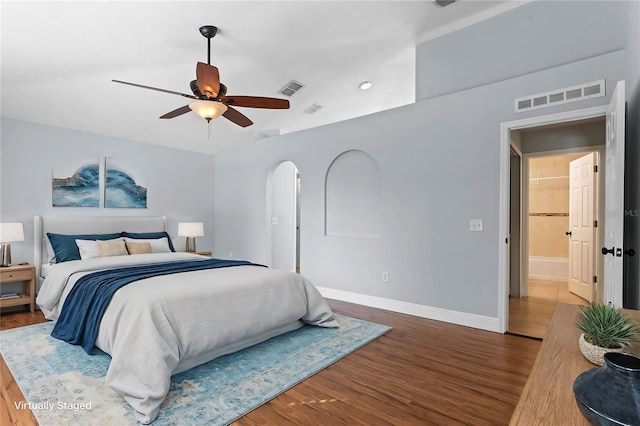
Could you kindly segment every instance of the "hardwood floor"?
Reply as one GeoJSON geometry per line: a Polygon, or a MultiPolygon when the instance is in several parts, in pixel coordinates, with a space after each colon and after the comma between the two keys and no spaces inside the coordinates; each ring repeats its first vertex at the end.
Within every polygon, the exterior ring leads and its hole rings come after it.
{"type": "Polygon", "coordinates": [[[543,338],[545,335],[556,307],[558,303],[563,303],[579,305],[587,305],[587,301],[569,292],[567,281],[558,281],[535,279],[529,279],[529,296],[522,298],[509,298],[509,318],[508,331],[512,333],[538,338],[543,338]]]}
{"type": "MultiPolygon", "coordinates": [[[[540,347],[540,342],[516,336],[493,333],[329,299],[330,306],[337,313],[392,326],[393,330],[232,423],[236,426],[263,425],[506,425],[509,421],[540,347]]],[[[36,425],[34,418],[15,410],[16,386],[2,358],[0,366],[3,370],[0,379],[3,398],[0,402],[1,424],[36,425]]],[[[35,315],[29,313],[2,315],[0,325],[1,329],[41,322],[43,318],[38,310],[35,315]]]]}

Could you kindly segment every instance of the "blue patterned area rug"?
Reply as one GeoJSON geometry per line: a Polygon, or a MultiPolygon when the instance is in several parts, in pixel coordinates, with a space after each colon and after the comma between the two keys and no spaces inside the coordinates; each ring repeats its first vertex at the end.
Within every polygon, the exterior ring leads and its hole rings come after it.
{"type": "MultiPolygon", "coordinates": [[[[390,330],[388,327],[336,314],[340,329],[329,329],[311,326],[306,326],[236,353],[221,357],[185,372],[173,376],[170,391],[153,425],[225,425],[235,420],[390,330]]],[[[68,344],[50,336],[53,322],[12,329],[0,332],[1,352],[30,406],[17,408],[31,408],[41,426],[68,424],[97,425],[117,425],[136,424],[133,410],[121,396],[105,385],[104,378],[111,358],[107,354],[88,356],[81,347],[68,344]]]]}

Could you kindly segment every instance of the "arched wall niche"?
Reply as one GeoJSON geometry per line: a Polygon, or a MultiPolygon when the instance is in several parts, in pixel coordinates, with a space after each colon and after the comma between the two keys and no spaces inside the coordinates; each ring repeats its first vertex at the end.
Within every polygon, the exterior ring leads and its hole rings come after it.
{"type": "Polygon", "coordinates": [[[380,236],[380,213],[381,204],[380,173],[378,164],[372,156],[362,150],[350,150],[342,153],[335,158],[327,170],[325,181],[325,235],[331,236],[375,238],[380,236]]]}

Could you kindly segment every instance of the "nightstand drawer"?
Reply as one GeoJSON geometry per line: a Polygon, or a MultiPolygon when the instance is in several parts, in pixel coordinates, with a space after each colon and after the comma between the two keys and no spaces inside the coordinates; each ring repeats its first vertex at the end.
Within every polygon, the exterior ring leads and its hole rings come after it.
{"type": "Polygon", "coordinates": [[[35,312],[35,268],[33,265],[25,264],[0,268],[0,284],[22,282],[22,293],[8,297],[0,299],[0,308],[24,305],[29,307],[31,312],[35,312]]]}
{"type": "Polygon", "coordinates": [[[10,271],[4,271],[0,270],[0,282],[4,283],[20,281],[24,281],[31,280],[33,276],[33,273],[31,269],[24,269],[26,270],[10,271]]]}

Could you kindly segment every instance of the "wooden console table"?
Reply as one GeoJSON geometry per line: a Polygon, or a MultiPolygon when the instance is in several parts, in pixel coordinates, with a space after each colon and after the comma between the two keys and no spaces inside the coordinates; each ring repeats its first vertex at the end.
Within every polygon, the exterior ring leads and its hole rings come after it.
{"type": "MultiPolygon", "coordinates": [[[[578,305],[559,304],[552,318],[551,322],[521,396],[510,421],[510,425],[528,426],[533,425],[562,425],[589,426],[587,420],[582,416],[576,403],[573,391],[573,384],[576,377],[581,373],[597,366],[589,362],[581,353],[578,344],[580,332],[575,326],[575,316],[578,309],[578,305]]],[[[640,311],[625,310],[626,315],[640,323],[640,311]]],[[[630,347],[630,352],[635,355],[640,356],[640,344],[636,343],[630,347]]]]}

